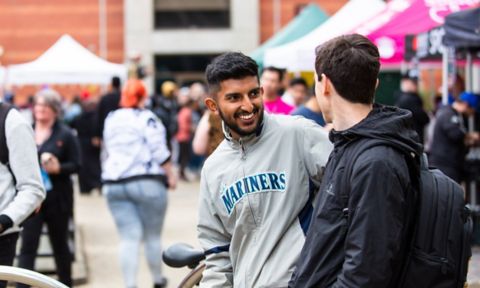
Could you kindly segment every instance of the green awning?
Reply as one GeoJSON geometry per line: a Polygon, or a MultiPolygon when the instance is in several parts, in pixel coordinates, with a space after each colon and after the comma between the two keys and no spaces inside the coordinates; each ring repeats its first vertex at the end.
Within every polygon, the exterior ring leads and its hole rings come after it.
{"type": "Polygon", "coordinates": [[[305,35],[320,25],[327,20],[329,16],[316,4],[310,4],[302,10],[300,14],[291,21],[282,29],[265,42],[249,55],[256,61],[259,66],[263,66],[263,58],[266,49],[278,46],[295,40],[305,35]]]}

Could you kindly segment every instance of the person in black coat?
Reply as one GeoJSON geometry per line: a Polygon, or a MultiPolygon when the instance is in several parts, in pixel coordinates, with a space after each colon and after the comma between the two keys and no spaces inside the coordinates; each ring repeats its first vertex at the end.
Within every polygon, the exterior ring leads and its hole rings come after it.
{"type": "Polygon", "coordinates": [[[468,133],[465,126],[464,120],[464,116],[468,116],[473,115],[478,104],[478,100],[476,95],[469,93],[462,93],[459,98],[454,101],[451,106],[445,106],[439,109],[436,115],[436,121],[433,134],[432,145],[429,156],[429,161],[431,165],[439,169],[448,176],[460,184],[464,179],[465,173],[464,169],[465,159],[468,149],[467,144],[478,144],[480,137],[478,132],[474,132],[468,133]]]}
{"type": "Polygon", "coordinates": [[[90,194],[92,190],[101,188],[101,175],[100,152],[100,147],[94,144],[95,132],[95,114],[98,103],[87,99],[82,101],[82,113],[72,121],[71,126],[76,130],[81,150],[82,160],[82,166],[78,174],[79,178],[80,193],[85,194],[90,194]]]}
{"type": "Polygon", "coordinates": [[[396,101],[395,106],[411,111],[412,113],[414,123],[414,127],[419,137],[421,143],[424,144],[424,133],[425,127],[430,121],[429,117],[423,107],[423,102],[421,98],[418,93],[418,86],[417,84],[418,78],[407,75],[404,75],[401,81],[401,90],[396,93],[395,97],[396,101]]]}
{"type": "Polygon", "coordinates": [[[422,154],[422,147],[414,130],[410,113],[402,109],[374,104],[374,98],[380,65],[378,48],[364,36],[353,34],[338,37],[324,43],[316,49],[316,96],[326,122],[334,125],[329,136],[335,147],[330,155],[314,205],[314,210],[304,246],[297,262],[289,287],[307,288],[328,287],[362,287],[377,288],[394,287],[398,282],[408,250],[409,238],[414,212],[412,208],[415,193],[405,153],[418,159],[422,154]],[[378,141],[386,143],[362,149],[378,141]]]}
{"type": "Polygon", "coordinates": [[[120,96],[121,92],[120,91],[121,83],[120,78],[116,76],[112,78],[111,85],[111,91],[106,94],[102,96],[97,107],[95,118],[95,142],[97,146],[100,146],[100,139],[102,139],[103,130],[104,128],[104,124],[105,120],[109,113],[119,108],[120,96]]]}
{"type": "MultiPolygon", "coordinates": [[[[73,215],[73,184],[70,176],[79,170],[80,164],[80,150],[76,139],[71,130],[58,119],[61,109],[61,97],[55,90],[46,89],[39,92],[35,95],[34,114],[35,121],[34,123],[35,141],[37,145],[40,159],[42,174],[47,195],[39,213],[25,222],[22,233],[21,246],[18,265],[22,268],[33,270],[43,223],[46,223],[55,261],[57,274],[60,281],[71,288],[72,284],[72,276],[71,269],[73,257],[68,244],[68,224],[73,215]]],[[[16,287],[29,287],[19,283],[16,287]]]]}

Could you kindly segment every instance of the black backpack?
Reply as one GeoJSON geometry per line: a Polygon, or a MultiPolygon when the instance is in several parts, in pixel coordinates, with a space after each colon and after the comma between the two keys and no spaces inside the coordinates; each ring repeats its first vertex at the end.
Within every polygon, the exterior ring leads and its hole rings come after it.
{"type": "MultiPolygon", "coordinates": [[[[397,287],[402,288],[422,287],[435,288],[463,288],[466,281],[469,260],[471,256],[471,239],[473,228],[473,224],[469,209],[465,205],[463,188],[439,170],[428,167],[428,161],[425,154],[419,159],[409,152],[403,151],[392,143],[382,140],[370,139],[352,147],[346,151],[344,156],[348,160],[345,166],[345,185],[347,185],[355,162],[361,153],[375,146],[384,145],[394,148],[403,153],[409,168],[410,178],[414,180],[413,184],[418,192],[414,197],[413,224],[410,228],[411,237],[405,262],[397,287]]],[[[348,194],[345,203],[348,208],[348,194]]],[[[349,191],[349,187],[345,191],[349,191]]]]}
{"type": "Polygon", "coordinates": [[[13,107],[10,105],[6,103],[0,101],[0,162],[5,165],[9,167],[8,162],[9,164],[9,152],[6,140],[5,125],[6,118],[9,112],[13,107]]]}

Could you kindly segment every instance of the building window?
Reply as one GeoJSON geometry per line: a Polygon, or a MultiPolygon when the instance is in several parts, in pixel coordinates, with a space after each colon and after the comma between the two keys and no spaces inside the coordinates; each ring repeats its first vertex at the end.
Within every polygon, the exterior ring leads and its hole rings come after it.
{"type": "Polygon", "coordinates": [[[202,28],[230,28],[230,0],[155,0],[155,29],[169,29],[202,28]]]}
{"type": "Polygon", "coordinates": [[[205,70],[207,66],[219,54],[203,54],[199,55],[155,55],[155,84],[157,91],[164,80],[174,80],[178,83],[191,83],[197,81],[203,82],[205,78],[205,70]]]}

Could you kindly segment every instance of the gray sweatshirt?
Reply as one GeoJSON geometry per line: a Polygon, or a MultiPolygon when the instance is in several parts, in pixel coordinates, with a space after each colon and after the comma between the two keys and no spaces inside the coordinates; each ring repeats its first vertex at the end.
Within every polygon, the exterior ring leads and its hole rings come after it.
{"type": "Polygon", "coordinates": [[[314,187],[319,185],[328,157],[333,147],[326,132],[312,121],[301,118],[281,115],[270,115],[265,113],[262,129],[256,134],[237,141],[228,137],[229,133],[225,128],[226,138],[207,160],[202,171],[198,231],[199,241],[208,254],[201,287],[286,287],[293,271],[295,263],[303,245],[311,214],[314,187]]]}
{"type": "Polygon", "coordinates": [[[2,226],[7,228],[0,236],[20,230],[19,225],[37,208],[38,208],[45,197],[45,191],[42,183],[36,147],[32,128],[16,109],[11,109],[7,116],[5,124],[5,132],[9,154],[9,161],[12,173],[15,174],[16,184],[7,166],[0,163],[0,222],[2,226]]]}

